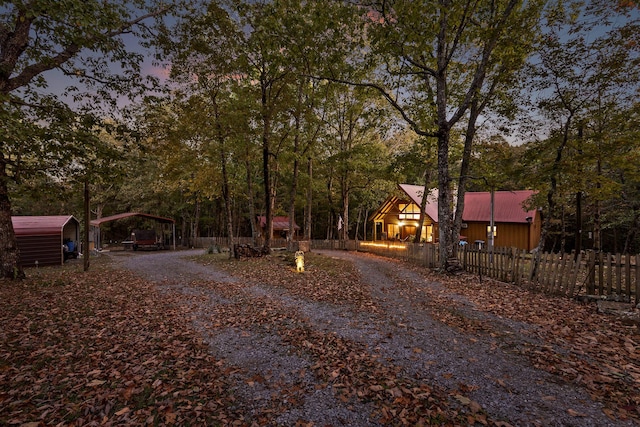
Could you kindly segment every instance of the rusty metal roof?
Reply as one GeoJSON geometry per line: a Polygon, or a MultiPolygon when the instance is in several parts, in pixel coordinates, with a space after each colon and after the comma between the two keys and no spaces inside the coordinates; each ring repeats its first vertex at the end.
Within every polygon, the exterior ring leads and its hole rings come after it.
{"type": "Polygon", "coordinates": [[[99,227],[102,224],[108,222],[131,217],[137,216],[152,219],[158,222],[165,223],[175,223],[175,220],[170,218],[166,218],[154,215],[143,213],[137,213],[123,213],[101,218],[90,221],[90,225],[99,227]]]}
{"type": "Polygon", "coordinates": [[[16,236],[41,235],[61,235],[65,225],[71,221],[75,221],[79,225],[79,221],[71,215],[61,215],[59,216],[12,216],[12,222],[14,230],[16,236]]]}
{"type": "MultiPolygon", "coordinates": [[[[289,227],[289,216],[274,216],[272,222],[273,220],[273,227],[274,231],[288,231],[289,227]]],[[[258,216],[260,227],[265,227],[266,223],[266,216],[258,216]]],[[[299,230],[300,228],[294,220],[294,230],[299,230]]]]}

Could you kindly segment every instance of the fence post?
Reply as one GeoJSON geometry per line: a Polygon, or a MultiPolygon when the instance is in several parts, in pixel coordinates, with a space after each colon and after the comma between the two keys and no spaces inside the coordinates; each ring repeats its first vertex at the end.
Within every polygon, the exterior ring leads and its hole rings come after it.
{"type": "Polygon", "coordinates": [[[582,265],[582,253],[578,253],[575,259],[572,258],[573,266],[573,272],[569,280],[568,285],[568,296],[573,297],[574,293],[575,287],[579,273],[579,271],[582,265]]]}
{"type": "Polygon", "coordinates": [[[625,256],[625,293],[629,300],[630,301],[632,300],[631,281],[631,265],[630,263],[631,255],[627,254],[625,256]]]}
{"type": "Polygon", "coordinates": [[[622,265],[621,254],[619,253],[617,254],[616,255],[616,261],[615,259],[616,265],[616,291],[619,296],[622,295],[622,265]]]}
{"type": "Polygon", "coordinates": [[[587,256],[587,267],[586,290],[587,294],[591,295],[595,294],[595,277],[596,257],[594,251],[588,251],[587,256]]]}
{"type": "Polygon", "coordinates": [[[530,264],[529,273],[529,286],[533,288],[534,280],[537,280],[537,275],[538,265],[540,261],[540,252],[539,250],[535,250],[535,251],[532,255],[530,264]]]}
{"type": "Polygon", "coordinates": [[[637,304],[636,305],[640,304],[640,255],[636,255],[635,258],[635,299],[634,304],[637,304]]]}
{"type": "Polygon", "coordinates": [[[513,271],[514,271],[513,275],[514,279],[513,279],[515,284],[520,285],[521,281],[521,267],[522,265],[520,257],[522,252],[519,248],[514,248],[513,271]]]}

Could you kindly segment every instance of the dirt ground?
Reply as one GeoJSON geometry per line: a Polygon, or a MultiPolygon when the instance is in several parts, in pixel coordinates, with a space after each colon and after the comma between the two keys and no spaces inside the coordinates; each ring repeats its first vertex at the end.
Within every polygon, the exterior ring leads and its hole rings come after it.
{"type": "MultiPolygon", "coordinates": [[[[193,324],[203,337],[214,357],[232,368],[233,392],[248,419],[281,425],[348,426],[455,423],[474,425],[556,426],[600,426],[633,425],[639,401],[628,402],[624,411],[617,399],[608,400],[606,387],[593,386],[593,382],[612,383],[598,372],[588,373],[577,366],[584,363],[598,364],[583,348],[547,338],[545,329],[563,326],[508,315],[496,305],[514,305],[507,299],[518,299],[518,303],[545,304],[543,297],[512,288],[505,296],[504,285],[492,282],[476,285],[477,278],[446,279],[396,261],[343,251],[317,251],[308,255],[305,273],[294,273],[290,255],[275,255],[262,259],[210,262],[205,256],[196,260],[184,258],[194,254],[166,252],[119,257],[121,265],[162,286],[163,292],[182,294],[192,314],[193,324]],[[327,258],[339,263],[336,271],[328,271],[327,258]],[[488,300],[468,298],[482,289],[488,300]]],[[[638,399],[639,377],[625,374],[625,386],[631,398],[638,399]]],[[[579,312],[584,306],[557,300],[565,317],[579,312]]],[[[552,303],[534,309],[542,319],[559,315],[552,303]]],[[[628,344],[637,352],[638,336],[620,326],[628,344]]],[[[627,360],[631,372],[638,374],[638,354],[627,360]]]]}

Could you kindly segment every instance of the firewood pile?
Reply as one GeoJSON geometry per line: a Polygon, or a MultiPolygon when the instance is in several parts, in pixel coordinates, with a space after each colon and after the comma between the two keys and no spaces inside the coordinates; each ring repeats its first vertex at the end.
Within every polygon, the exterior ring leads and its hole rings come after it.
{"type": "Polygon", "coordinates": [[[250,258],[257,257],[261,257],[270,253],[269,249],[264,247],[254,247],[250,245],[246,244],[234,244],[234,250],[235,258],[239,259],[243,257],[250,258]]]}

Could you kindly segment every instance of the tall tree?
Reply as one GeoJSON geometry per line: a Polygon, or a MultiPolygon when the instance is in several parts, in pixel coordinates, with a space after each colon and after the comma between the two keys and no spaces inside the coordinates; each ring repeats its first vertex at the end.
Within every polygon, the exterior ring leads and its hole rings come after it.
{"type": "Polygon", "coordinates": [[[354,192],[372,186],[386,168],[387,148],[384,144],[383,137],[388,126],[388,112],[381,108],[378,99],[372,96],[370,92],[358,87],[337,87],[333,88],[332,99],[327,103],[325,117],[327,130],[322,148],[327,155],[325,162],[331,177],[327,178],[328,183],[336,179],[338,186],[339,214],[330,221],[330,227],[338,223],[338,218],[343,219],[338,234],[340,240],[348,240],[351,223],[350,214],[350,203],[354,192]]]}
{"type": "MultiPolygon", "coordinates": [[[[438,219],[441,268],[456,267],[455,248],[459,231],[454,225],[452,212],[453,194],[450,154],[452,130],[466,120],[469,145],[473,140],[475,122],[489,102],[493,100],[498,86],[507,84],[510,76],[529,53],[531,36],[535,31],[543,1],[502,0],[498,1],[460,1],[444,0],[406,1],[375,1],[375,11],[370,11],[367,15],[373,60],[379,65],[380,80],[359,83],[376,88],[399,112],[416,133],[422,136],[437,138],[438,190],[438,219]]],[[[464,186],[457,191],[464,193],[464,186]]]]}
{"type": "Polygon", "coordinates": [[[560,2],[547,9],[545,30],[537,54],[532,62],[533,78],[531,87],[539,116],[547,123],[548,137],[533,145],[533,159],[548,153],[547,171],[543,176],[546,183],[538,183],[537,187],[544,191],[546,211],[540,247],[544,247],[554,219],[562,209],[557,202],[569,193],[574,193],[575,235],[575,248],[580,250],[582,239],[582,202],[585,195],[590,195],[593,204],[594,248],[600,250],[600,202],[610,196],[613,188],[602,173],[602,156],[606,153],[607,141],[614,133],[617,126],[612,120],[619,116],[615,111],[628,108],[635,98],[632,94],[638,90],[638,66],[640,62],[638,43],[639,19],[628,13],[635,7],[631,2],[619,2],[616,8],[609,2],[593,0],[560,2]]]}
{"type": "Polygon", "coordinates": [[[244,95],[247,91],[240,83],[239,45],[240,35],[239,27],[217,3],[211,2],[203,9],[195,11],[176,26],[177,30],[173,39],[164,41],[163,48],[171,64],[171,83],[181,89],[174,91],[173,97],[179,94],[184,104],[179,110],[179,121],[186,125],[186,131],[177,137],[185,141],[190,141],[189,146],[198,146],[199,158],[204,158],[209,180],[204,182],[206,197],[221,196],[224,204],[225,230],[231,242],[230,256],[234,255],[233,205],[235,192],[232,181],[233,159],[239,159],[239,145],[233,143],[245,139],[239,134],[247,132],[249,117],[244,95]],[[214,182],[221,182],[219,188],[214,182]]]}
{"type": "MultiPolygon", "coordinates": [[[[126,33],[138,33],[148,30],[144,25],[147,19],[167,13],[170,7],[147,1],[123,1],[106,2],[90,0],[71,0],[63,6],[48,0],[30,0],[32,1],[4,3],[0,15],[0,118],[3,124],[0,141],[0,277],[22,278],[25,274],[18,264],[19,254],[11,220],[11,204],[7,181],[15,178],[20,159],[12,156],[13,144],[29,145],[33,137],[31,128],[24,123],[52,124],[60,120],[61,106],[53,95],[41,96],[48,80],[54,75],[46,71],[57,70],[60,75],[71,77],[91,86],[98,98],[108,95],[111,90],[134,91],[135,82],[139,81],[141,57],[139,53],[128,51],[121,36],[126,33]],[[116,75],[108,72],[112,59],[122,66],[122,74],[116,75]],[[9,135],[9,127],[20,131],[9,135]]],[[[63,147],[67,138],[51,138],[45,133],[39,140],[44,143],[50,142],[63,147]]]]}

